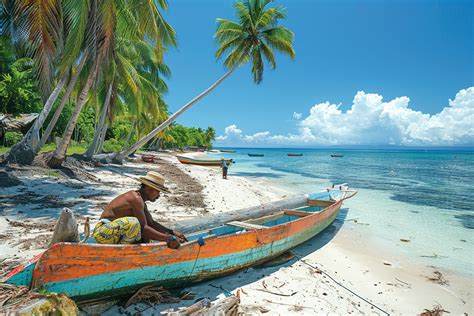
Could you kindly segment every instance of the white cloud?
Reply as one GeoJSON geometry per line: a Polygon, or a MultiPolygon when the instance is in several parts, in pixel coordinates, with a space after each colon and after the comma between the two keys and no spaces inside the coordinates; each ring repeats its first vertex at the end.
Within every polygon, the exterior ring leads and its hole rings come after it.
{"type": "Polygon", "coordinates": [[[293,118],[297,119],[295,120],[300,120],[302,117],[302,113],[293,112],[293,118]]]}
{"type": "Polygon", "coordinates": [[[326,102],[314,105],[309,111],[309,115],[303,118],[303,114],[294,112],[292,117],[298,119],[298,134],[272,135],[269,131],[256,133],[252,135],[246,135],[235,125],[228,126],[225,130],[223,135],[216,138],[216,144],[237,146],[256,145],[285,145],[289,146],[336,145],[380,145],[457,146],[474,145],[474,87],[458,91],[454,100],[449,100],[449,104],[438,113],[433,115],[426,114],[409,108],[410,99],[404,95],[384,103],[382,95],[358,91],[354,98],[352,106],[346,113],[340,110],[340,104],[334,104],[326,102]]]}

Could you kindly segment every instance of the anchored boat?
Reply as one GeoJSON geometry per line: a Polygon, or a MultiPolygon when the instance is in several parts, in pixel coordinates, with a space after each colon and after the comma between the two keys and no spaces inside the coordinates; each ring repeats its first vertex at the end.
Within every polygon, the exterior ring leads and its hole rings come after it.
{"type": "Polygon", "coordinates": [[[231,221],[223,225],[188,235],[189,242],[182,244],[179,249],[170,249],[162,242],[127,245],[110,245],[91,243],[57,243],[25,264],[16,268],[6,276],[5,283],[29,286],[34,289],[44,289],[51,292],[63,292],[78,302],[82,302],[93,299],[119,296],[136,290],[146,285],[153,284],[166,287],[181,286],[230,273],[257,264],[265,262],[310,239],[322,231],[334,221],[344,200],[358,193],[342,185],[337,188],[333,188],[309,195],[305,206],[294,209],[283,210],[258,218],[241,221],[231,221]]]}
{"type": "MultiPolygon", "coordinates": [[[[222,160],[218,159],[207,159],[209,160],[202,159],[198,159],[177,155],[179,156],[176,156],[179,161],[184,164],[190,164],[208,166],[219,166],[222,164],[222,160]]],[[[234,162],[233,159],[226,159],[226,162],[228,165],[234,162]]]]}

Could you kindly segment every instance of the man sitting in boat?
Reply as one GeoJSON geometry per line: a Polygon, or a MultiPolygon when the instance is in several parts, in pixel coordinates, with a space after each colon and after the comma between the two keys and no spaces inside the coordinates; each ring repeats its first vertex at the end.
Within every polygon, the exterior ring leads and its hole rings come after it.
{"type": "Polygon", "coordinates": [[[160,191],[169,192],[165,185],[165,178],[160,174],[151,170],[146,176],[137,179],[142,183],[139,190],[126,192],[113,199],[105,208],[100,218],[100,222],[94,227],[93,236],[98,243],[105,244],[130,244],[142,242],[149,242],[150,240],[165,241],[170,248],[177,249],[182,243],[187,241],[186,237],[182,234],[165,227],[154,221],[147,208],[146,201],[154,202],[160,197],[160,191]]]}

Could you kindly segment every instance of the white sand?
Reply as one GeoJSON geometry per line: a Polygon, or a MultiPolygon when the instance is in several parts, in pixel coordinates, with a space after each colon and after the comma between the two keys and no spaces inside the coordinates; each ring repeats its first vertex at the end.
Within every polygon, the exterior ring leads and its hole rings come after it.
{"type": "MultiPolygon", "coordinates": [[[[263,306],[267,311],[264,315],[341,314],[384,314],[377,307],[391,314],[418,314],[437,305],[455,315],[473,312],[473,281],[433,267],[420,266],[376,248],[358,230],[358,225],[348,215],[344,225],[335,224],[321,235],[294,250],[299,258],[280,266],[257,269],[252,268],[226,277],[217,279],[189,288],[197,297],[208,297],[213,300],[229,292],[235,293],[240,289],[242,307],[250,314],[260,314],[263,306]],[[442,285],[428,280],[437,269],[450,283],[442,285]],[[323,271],[319,274],[311,265],[323,271]],[[373,303],[376,307],[366,302],[361,297],[373,303]]],[[[171,155],[159,154],[161,158],[171,162],[200,182],[204,188],[206,209],[171,206],[166,195],[154,203],[149,203],[149,210],[156,210],[153,215],[166,225],[172,220],[186,219],[208,213],[215,213],[252,206],[286,197],[291,193],[270,186],[268,181],[232,176],[232,167],[230,167],[228,181],[221,178],[220,169],[179,164],[171,155]]],[[[103,181],[103,185],[94,184],[93,193],[104,192],[103,199],[86,201],[82,200],[75,206],[96,220],[100,214],[98,203],[108,201],[119,193],[136,188],[137,184],[129,179],[152,169],[156,169],[156,165],[141,163],[127,163],[124,167],[130,167],[130,171],[120,175],[114,171],[121,167],[99,168],[92,173],[103,181]]],[[[23,251],[11,241],[2,239],[0,243],[0,259],[11,259],[14,255],[25,258],[42,251],[38,249],[23,251]]],[[[29,204],[25,200],[25,205],[9,205],[2,214],[8,214],[11,220],[24,215],[15,213],[29,204]]],[[[193,301],[183,301],[179,304],[158,306],[143,313],[149,315],[173,307],[191,305],[193,301]]],[[[2,234],[11,234],[16,231],[5,221],[5,215],[0,215],[0,227],[2,234]]],[[[56,192],[77,196],[91,189],[86,186],[74,194],[67,190],[63,191],[55,187],[56,192]]],[[[145,309],[142,305],[134,305],[127,310],[133,312],[145,309]]],[[[48,185],[65,187],[63,181],[53,182],[48,185]]],[[[172,192],[179,190],[174,183],[169,183],[172,192]]],[[[115,306],[107,314],[114,314],[119,310],[115,306]]],[[[9,193],[14,194],[16,189],[11,188],[9,193]]]]}

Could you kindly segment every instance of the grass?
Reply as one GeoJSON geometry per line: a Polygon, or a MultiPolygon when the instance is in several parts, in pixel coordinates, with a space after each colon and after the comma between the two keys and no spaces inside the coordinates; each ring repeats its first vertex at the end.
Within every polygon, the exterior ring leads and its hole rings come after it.
{"type": "MultiPolygon", "coordinates": [[[[87,147],[80,145],[73,145],[68,147],[67,151],[67,155],[78,154],[83,154],[87,151],[87,147]]],[[[56,149],[56,145],[53,143],[49,144],[47,144],[42,147],[39,153],[43,153],[52,151],[56,149]]],[[[10,149],[12,147],[6,147],[0,146],[0,155],[7,153],[10,149]]]]}

